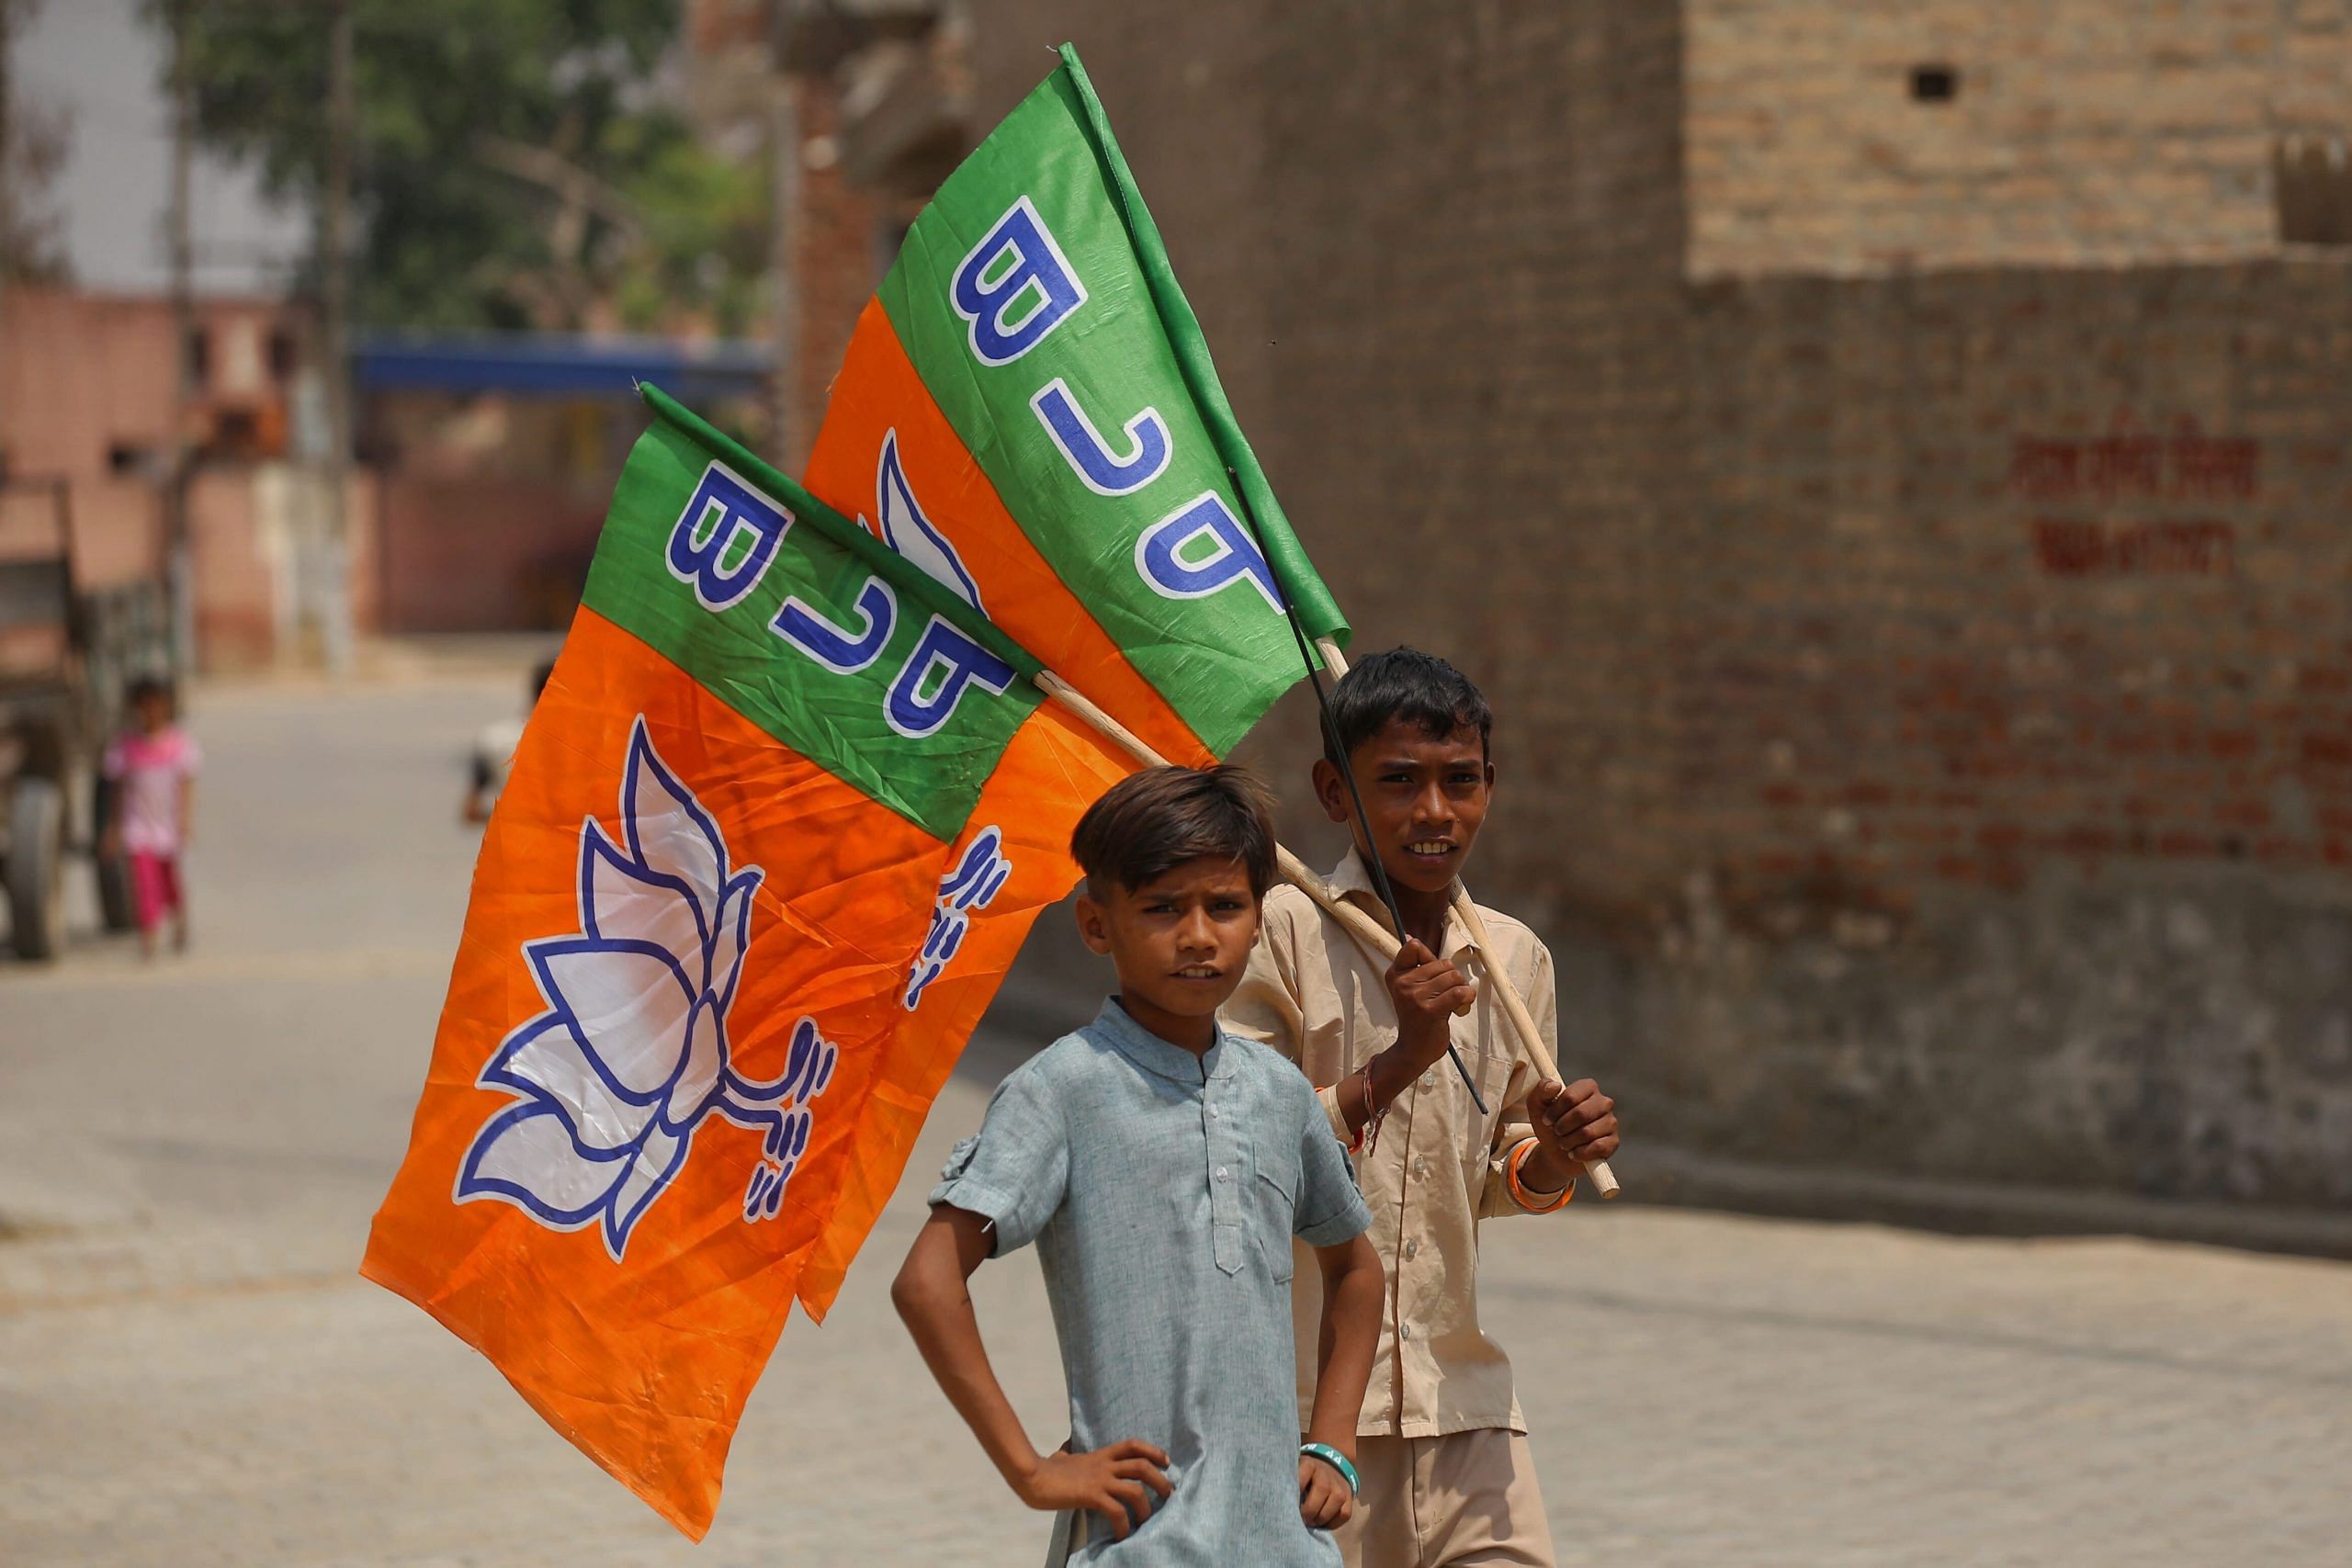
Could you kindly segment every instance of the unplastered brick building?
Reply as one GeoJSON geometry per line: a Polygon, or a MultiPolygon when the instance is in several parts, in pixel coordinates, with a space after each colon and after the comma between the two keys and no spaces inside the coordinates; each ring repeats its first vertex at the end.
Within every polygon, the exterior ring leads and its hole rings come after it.
{"type": "MultiPolygon", "coordinates": [[[[1716,1155],[1884,1172],[2319,1207],[2352,1202],[2352,6],[2344,0],[1198,0],[1183,6],[997,0],[976,12],[976,125],[991,124],[1074,38],[1100,87],[1276,489],[1369,649],[1406,640],[1453,657],[1496,698],[1502,796],[1475,886],[1543,929],[1562,958],[1563,1062],[1613,1081],[1642,1135],[1716,1155]]],[[[1261,748],[1303,848],[1336,849],[1302,788],[1312,713],[1295,701],[1261,748]]]]}

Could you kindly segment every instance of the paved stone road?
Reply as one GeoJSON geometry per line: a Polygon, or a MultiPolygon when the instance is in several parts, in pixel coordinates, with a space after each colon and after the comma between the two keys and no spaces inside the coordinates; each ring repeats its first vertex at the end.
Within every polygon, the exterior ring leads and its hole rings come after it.
{"type": "MultiPolygon", "coordinates": [[[[454,825],[458,757],[473,729],[514,699],[506,677],[325,692],[279,688],[211,694],[195,720],[212,759],[192,885],[200,918],[196,953],[150,969],[95,940],[56,972],[0,971],[0,1564],[1028,1564],[1039,1553],[1039,1523],[1006,1496],[924,1375],[884,1300],[931,1169],[979,1113],[986,1082],[958,1078],[831,1323],[792,1325],[735,1444],[728,1499],[708,1542],[694,1550],[541,1426],[488,1366],[413,1309],[352,1275],[367,1219],[401,1150],[470,865],[471,840],[454,825]]],[[[1579,1204],[1560,1219],[1490,1229],[1486,1288],[1496,1331],[1516,1352],[1566,1561],[1591,1564],[2346,1564],[2352,1551],[2352,1268],[2118,1241],[2016,1244],[1579,1204]]],[[[984,1268],[977,1294],[1006,1380],[1041,1442],[1058,1438],[1058,1372],[1033,1261],[984,1268]]]]}

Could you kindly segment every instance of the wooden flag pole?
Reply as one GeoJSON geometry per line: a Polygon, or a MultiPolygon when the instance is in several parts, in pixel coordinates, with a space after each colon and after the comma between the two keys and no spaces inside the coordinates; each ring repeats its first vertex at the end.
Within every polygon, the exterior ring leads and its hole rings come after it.
{"type": "MultiPolygon", "coordinates": [[[[1354,936],[1378,952],[1385,946],[1384,963],[1393,960],[1399,944],[1371,915],[1330,890],[1320,878],[1285,847],[1276,845],[1277,868],[1283,876],[1304,891],[1354,936]]],[[[1142,739],[1050,671],[1039,674],[1036,683],[1046,694],[1148,768],[1169,765],[1167,760],[1142,739]]]]}
{"type": "MultiPolygon", "coordinates": [[[[1457,879],[1453,886],[1453,910],[1463,920],[1496,987],[1497,993],[1527,1050],[1530,1060],[1541,1076],[1564,1083],[1565,1079],[1543,1043],[1540,1031],[1506,972],[1496,963],[1483,920],[1464,886],[1457,879]]],[[[1587,1173],[1603,1200],[1617,1198],[1622,1189],[1606,1160],[1596,1160],[1588,1165],[1587,1173]]]]}
{"type": "MultiPolygon", "coordinates": [[[[1542,1077],[1565,1083],[1541,1035],[1540,1031],[1510,977],[1496,957],[1484,921],[1463,883],[1457,877],[1453,884],[1452,908],[1468,933],[1499,999],[1524,1047],[1528,1059],[1542,1077]]],[[[1606,1161],[1592,1161],[1587,1170],[1601,1198],[1613,1199],[1623,1190],[1606,1161]]],[[[1316,638],[1317,650],[1336,677],[1344,676],[1348,666],[1343,654],[1332,638],[1316,638]]],[[[1392,958],[1397,944],[1390,938],[1387,948],[1392,958]]],[[[1388,934],[1375,926],[1382,938],[1388,934]]]]}

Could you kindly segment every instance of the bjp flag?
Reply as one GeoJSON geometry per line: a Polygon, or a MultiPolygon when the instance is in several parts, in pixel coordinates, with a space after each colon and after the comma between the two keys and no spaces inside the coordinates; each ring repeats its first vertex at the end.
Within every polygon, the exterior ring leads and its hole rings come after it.
{"type": "Polygon", "coordinates": [[[482,1351],[550,1424],[693,1538],[708,1529],[738,1417],[795,1301],[820,1319],[902,1169],[925,1114],[1038,911],[1074,886],[1070,827],[1135,759],[1049,691],[1066,691],[1176,761],[1220,757],[1301,673],[1285,604],[1318,637],[1346,630],[1293,539],[1217,387],[1198,332],[1074,53],[942,187],[859,325],[803,489],[663,395],[621,476],[578,615],[488,831],[407,1156],[376,1220],[362,1269],[482,1351]]]}

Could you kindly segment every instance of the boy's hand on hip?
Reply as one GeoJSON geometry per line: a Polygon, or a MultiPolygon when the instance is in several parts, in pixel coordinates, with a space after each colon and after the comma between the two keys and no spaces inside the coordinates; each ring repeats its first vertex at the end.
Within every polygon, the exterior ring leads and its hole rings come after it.
{"type": "Polygon", "coordinates": [[[1398,1044],[1416,1076],[1444,1056],[1450,1039],[1450,1018],[1468,1013],[1476,999],[1476,989],[1453,963],[1435,957],[1419,938],[1407,938],[1386,973],[1386,985],[1399,1021],[1398,1044]]]}
{"type": "Polygon", "coordinates": [[[1302,1518],[1310,1529],[1330,1530],[1345,1523],[1351,1517],[1355,1501],[1345,1480],[1335,1468],[1324,1461],[1302,1454],[1299,1460],[1300,1507],[1302,1518]]]}
{"type": "Polygon", "coordinates": [[[1621,1146],[1613,1100],[1602,1093],[1594,1080],[1585,1079],[1567,1085],[1547,1079],[1531,1092],[1528,1102],[1532,1130],[1541,1145],[1541,1152],[1573,1177],[1588,1165],[1612,1157],[1621,1146]]]}
{"type": "Polygon", "coordinates": [[[1082,1508],[1105,1515],[1115,1539],[1124,1540],[1150,1515],[1158,1504],[1172,1494],[1172,1484],[1163,1472],[1170,1460],[1161,1449],[1138,1439],[1126,1439],[1086,1453],[1059,1450],[1044,1456],[1015,1488],[1024,1503],[1034,1508],[1049,1511],[1082,1508]]]}

